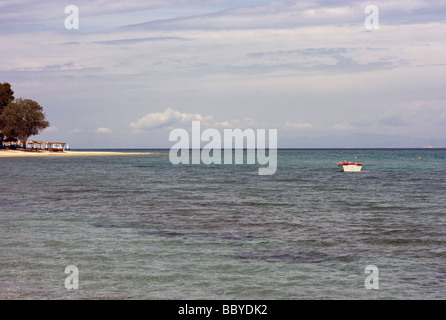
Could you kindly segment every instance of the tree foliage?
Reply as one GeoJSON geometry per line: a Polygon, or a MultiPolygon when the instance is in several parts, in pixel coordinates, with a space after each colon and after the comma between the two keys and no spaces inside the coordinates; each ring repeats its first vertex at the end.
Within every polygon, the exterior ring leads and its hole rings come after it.
{"type": "MultiPolygon", "coordinates": [[[[0,83],[0,117],[3,112],[4,108],[12,101],[14,100],[14,92],[11,88],[11,87],[10,83],[4,82],[5,83],[0,83]]],[[[0,148],[3,146],[2,142],[4,135],[2,131],[3,127],[1,120],[0,122],[0,148]]]]}
{"type": "Polygon", "coordinates": [[[8,105],[8,104],[14,100],[14,92],[11,88],[11,87],[10,83],[4,82],[6,83],[0,83],[0,114],[2,110],[2,109],[8,105]]]}
{"type": "Polygon", "coordinates": [[[41,133],[39,132],[48,127],[49,123],[46,119],[43,109],[37,102],[30,99],[24,99],[20,98],[12,101],[5,107],[0,117],[0,121],[3,125],[2,133],[8,137],[12,137],[19,138],[22,142],[25,149],[26,147],[26,143],[29,137],[41,133]]]}

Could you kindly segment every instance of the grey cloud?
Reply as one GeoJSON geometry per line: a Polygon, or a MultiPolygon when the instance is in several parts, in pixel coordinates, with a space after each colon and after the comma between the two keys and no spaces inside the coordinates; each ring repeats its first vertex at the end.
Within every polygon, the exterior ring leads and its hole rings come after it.
{"type": "MultiPolygon", "coordinates": [[[[355,1],[310,1],[300,2],[274,1],[267,4],[256,5],[255,3],[249,6],[227,9],[205,14],[176,18],[157,20],[128,26],[124,28],[134,30],[186,30],[190,29],[209,30],[228,30],[259,29],[266,28],[275,29],[330,25],[339,26],[361,26],[367,16],[364,12],[367,3],[355,1]]],[[[380,21],[386,25],[409,24],[439,21],[444,21],[446,0],[442,0],[435,3],[419,1],[400,1],[395,0],[383,2],[379,1],[375,3],[380,10],[380,21]]]]}
{"type": "MultiPolygon", "coordinates": [[[[73,3],[67,2],[63,2],[52,0],[42,0],[38,1],[32,0],[22,0],[20,1],[6,1],[0,4],[0,21],[15,21],[19,22],[30,21],[42,21],[52,19],[65,18],[64,9],[68,4],[76,5],[79,9],[80,14],[87,16],[108,14],[129,12],[133,11],[150,10],[162,8],[173,8],[190,5],[206,4],[206,0],[152,0],[148,1],[132,0],[123,1],[119,0],[111,0],[107,1],[97,0],[77,0],[73,3]]],[[[214,2],[226,2],[223,0],[214,0],[214,2]]]]}
{"type": "MultiPolygon", "coordinates": [[[[314,61],[299,61],[297,58],[295,63],[280,63],[280,60],[272,64],[258,63],[245,66],[226,66],[225,70],[230,73],[241,74],[256,74],[269,73],[283,70],[301,72],[317,72],[334,74],[345,73],[351,73],[393,69],[408,64],[406,60],[394,58],[380,58],[375,61],[364,63],[357,62],[353,58],[345,56],[340,52],[348,52],[348,49],[344,50],[340,48],[333,51],[329,49],[323,50],[315,50],[314,61]],[[315,52],[324,52],[323,56],[329,56],[335,60],[334,64],[318,63],[316,59],[318,56],[315,52]],[[331,54],[328,52],[334,52],[331,54]]],[[[310,57],[313,55],[307,55],[310,57]]]]}
{"type": "Polygon", "coordinates": [[[120,39],[112,40],[98,41],[92,42],[98,44],[112,45],[133,44],[145,42],[160,41],[177,40],[181,40],[183,41],[190,40],[185,38],[179,37],[147,37],[145,38],[140,38],[120,39]]]}
{"type": "Polygon", "coordinates": [[[43,68],[44,71],[53,71],[67,69],[71,69],[75,68],[75,66],[73,62],[67,62],[69,63],[62,64],[48,65],[43,68]]]}
{"type": "Polygon", "coordinates": [[[407,126],[408,124],[407,122],[402,119],[398,117],[390,117],[386,118],[380,119],[378,123],[385,126],[407,126]]]}
{"type": "Polygon", "coordinates": [[[309,48],[293,50],[286,50],[263,52],[256,52],[248,53],[247,56],[253,58],[269,57],[292,56],[330,56],[336,54],[343,54],[354,51],[356,48],[346,48],[338,47],[336,48],[309,48]]]}
{"type": "Polygon", "coordinates": [[[362,128],[368,128],[376,126],[381,127],[400,127],[409,126],[410,124],[406,121],[401,118],[402,117],[392,116],[387,116],[376,119],[364,119],[351,121],[351,125],[355,127],[362,128]]]}

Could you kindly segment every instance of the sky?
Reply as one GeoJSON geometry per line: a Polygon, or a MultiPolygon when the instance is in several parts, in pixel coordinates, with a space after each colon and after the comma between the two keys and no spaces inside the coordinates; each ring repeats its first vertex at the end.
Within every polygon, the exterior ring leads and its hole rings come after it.
{"type": "Polygon", "coordinates": [[[200,120],[202,128],[229,129],[277,129],[279,148],[391,148],[446,147],[446,0],[429,1],[415,0],[352,1],[348,0],[312,0],[308,1],[260,0],[224,1],[179,0],[127,1],[82,0],[62,1],[0,0],[0,82],[10,82],[16,96],[35,100],[43,107],[51,126],[33,139],[68,142],[71,148],[170,148],[169,133],[176,127],[190,130],[192,121],[200,120]],[[79,9],[79,29],[66,29],[65,20],[71,15],[64,10],[70,4],[79,9]],[[379,20],[369,20],[377,29],[366,28],[365,22],[372,13],[364,11],[369,4],[378,8],[379,20]]]}

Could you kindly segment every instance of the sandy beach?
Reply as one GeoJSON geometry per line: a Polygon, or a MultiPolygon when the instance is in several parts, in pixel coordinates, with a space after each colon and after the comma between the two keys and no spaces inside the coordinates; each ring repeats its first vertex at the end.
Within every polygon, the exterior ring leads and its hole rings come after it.
{"type": "Polygon", "coordinates": [[[161,153],[139,152],[111,152],[103,151],[105,152],[87,151],[68,151],[60,152],[38,151],[28,151],[6,150],[0,150],[0,158],[21,157],[54,157],[87,156],[118,156],[141,155],[150,155],[159,154],[161,153]]]}

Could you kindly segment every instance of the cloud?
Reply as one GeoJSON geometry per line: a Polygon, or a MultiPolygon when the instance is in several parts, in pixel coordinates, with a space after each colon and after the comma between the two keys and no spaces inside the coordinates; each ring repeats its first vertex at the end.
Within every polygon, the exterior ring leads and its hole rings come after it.
{"type": "Polygon", "coordinates": [[[105,128],[101,127],[96,130],[97,133],[110,134],[112,133],[112,130],[109,128],[105,128]]]}
{"type": "Polygon", "coordinates": [[[343,123],[338,123],[332,126],[334,127],[331,127],[335,130],[342,131],[349,131],[357,129],[357,127],[352,125],[352,124],[345,122],[343,123]]]}
{"type": "Polygon", "coordinates": [[[43,70],[48,71],[53,71],[66,70],[70,70],[76,67],[75,66],[73,63],[74,62],[69,62],[64,64],[60,64],[46,65],[43,69],[43,70]]]}
{"type": "Polygon", "coordinates": [[[190,126],[192,121],[200,121],[201,127],[223,128],[238,128],[255,127],[255,121],[251,118],[217,121],[211,116],[204,116],[200,114],[194,114],[182,113],[171,108],[168,108],[163,112],[150,113],[134,122],[129,125],[134,129],[135,132],[143,132],[147,130],[165,128],[171,128],[174,126],[190,126]]]}
{"type": "Polygon", "coordinates": [[[47,128],[44,131],[44,133],[52,133],[57,132],[59,131],[58,127],[54,126],[51,126],[47,128]]]}
{"type": "Polygon", "coordinates": [[[129,125],[137,131],[143,131],[153,129],[164,128],[186,122],[190,122],[196,120],[207,122],[212,121],[212,117],[204,117],[199,114],[188,114],[177,111],[170,108],[168,108],[163,112],[150,113],[139,119],[135,122],[133,122],[129,125]]]}
{"type": "MultiPolygon", "coordinates": [[[[356,26],[361,25],[367,15],[363,12],[368,4],[361,1],[346,0],[342,1],[335,1],[313,0],[311,1],[272,1],[266,4],[262,2],[253,3],[249,5],[241,5],[235,8],[229,8],[204,14],[168,19],[160,19],[128,26],[136,30],[234,30],[263,29],[270,28],[274,29],[293,28],[313,26],[356,26]]],[[[442,0],[432,2],[417,0],[407,1],[399,0],[379,1],[375,3],[385,17],[382,21],[388,24],[410,24],[423,22],[442,21],[442,15],[446,1],[442,0]]]]}
{"type": "Polygon", "coordinates": [[[283,50],[263,52],[251,52],[245,56],[252,61],[250,65],[246,65],[239,67],[228,67],[227,69],[235,73],[254,73],[255,70],[261,73],[267,73],[282,70],[286,70],[296,72],[318,72],[331,74],[340,73],[344,73],[367,72],[381,70],[388,70],[409,65],[407,59],[398,58],[389,56],[387,48],[353,47],[326,47],[312,48],[305,48],[290,50],[283,50]]]}
{"type": "Polygon", "coordinates": [[[308,123],[294,123],[287,121],[285,122],[285,126],[286,128],[299,129],[307,129],[312,128],[312,125],[308,123]]]}
{"type": "MultiPolygon", "coordinates": [[[[186,38],[174,37],[147,37],[143,38],[137,38],[119,39],[100,41],[94,41],[93,43],[99,44],[112,45],[127,45],[140,43],[145,42],[163,41],[174,40],[187,40],[186,38]]],[[[64,44],[68,44],[70,43],[66,43],[64,44]]]]}
{"type": "MultiPolygon", "coordinates": [[[[365,18],[364,10],[368,3],[350,0],[336,1],[319,0],[299,1],[276,0],[272,1],[241,1],[235,6],[233,1],[223,0],[206,1],[202,0],[157,0],[145,1],[137,0],[123,1],[111,0],[105,5],[103,0],[77,0],[75,4],[79,9],[81,22],[80,30],[83,32],[93,25],[103,30],[109,27],[122,27],[128,30],[164,31],[171,30],[181,31],[188,30],[216,30],[283,29],[317,26],[360,26],[365,18]]],[[[63,19],[68,15],[64,13],[64,5],[60,6],[53,0],[32,1],[28,0],[17,1],[3,0],[0,4],[0,25],[7,28],[0,28],[0,33],[5,30],[9,33],[13,30],[19,32],[24,29],[30,31],[39,29],[46,30],[63,28],[63,19]]],[[[373,4],[377,5],[383,17],[382,24],[412,24],[444,21],[444,11],[446,0],[429,1],[415,0],[394,0],[382,1],[378,0],[373,4]]]]}
{"type": "Polygon", "coordinates": [[[391,116],[393,117],[383,117],[383,118],[378,120],[379,125],[396,127],[401,126],[407,126],[408,124],[407,122],[400,117],[396,116],[391,116]]]}
{"type": "Polygon", "coordinates": [[[84,131],[81,129],[75,129],[68,132],[72,134],[82,133],[84,131]]]}
{"type": "MultiPolygon", "coordinates": [[[[202,0],[153,0],[149,1],[133,0],[124,1],[116,0],[110,0],[105,4],[103,0],[76,0],[75,4],[79,9],[80,15],[87,17],[94,15],[98,15],[118,13],[123,13],[135,11],[150,10],[162,8],[173,8],[187,4],[195,4],[206,3],[202,0]]],[[[23,0],[19,1],[7,0],[0,1],[0,20],[17,20],[22,21],[37,20],[60,19],[65,17],[64,10],[66,4],[51,0],[42,0],[37,2],[32,0],[23,0]]]]}
{"type": "Polygon", "coordinates": [[[143,131],[147,129],[153,129],[165,127],[169,126],[173,124],[177,123],[183,119],[183,115],[181,113],[170,108],[167,108],[164,112],[150,113],[139,119],[135,122],[133,122],[129,125],[137,131],[143,131]]]}

